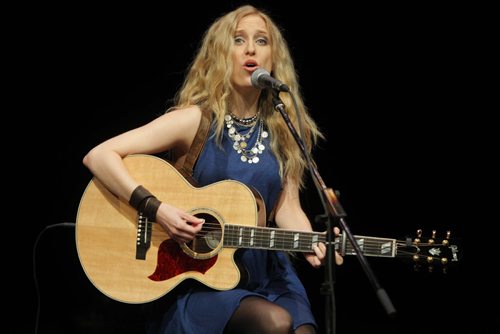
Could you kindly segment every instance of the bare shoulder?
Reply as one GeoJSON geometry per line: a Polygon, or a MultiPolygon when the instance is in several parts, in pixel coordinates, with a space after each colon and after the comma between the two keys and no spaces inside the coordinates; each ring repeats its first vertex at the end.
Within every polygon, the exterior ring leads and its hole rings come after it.
{"type": "Polygon", "coordinates": [[[200,123],[202,112],[198,106],[194,105],[184,108],[174,109],[168,112],[161,116],[162,118],[175,121],[177,125],[181,127],[186,126],[196,126],[200,123]]]}
{"type": "Polygon", "coordinates": [[[149,128],[147,132],[156,140],[160,141],[162,144],[161,149],[168,149],[175,148],[180,157],[187,152],[193,141],[199,128],[202,112],[198,106],[190,106],[185,108],[174,109],[169,111],[155,120],[153,126],[149,128]]]}

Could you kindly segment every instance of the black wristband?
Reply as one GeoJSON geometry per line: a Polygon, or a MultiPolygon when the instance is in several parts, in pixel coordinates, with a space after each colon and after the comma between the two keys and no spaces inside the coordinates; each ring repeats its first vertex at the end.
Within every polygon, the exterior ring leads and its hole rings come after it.
{"type": "Polygon", "coordinates": [[[154,197],[150,192],[141,185],[137,186],[131,195],[131,196],[129,200],[129,204],[137,210],[139,211],[139,208],[141,204],[145,199],[150,197],[154,197]]]}
{"type": "Polygon", "coordinates": [[[156,220],[156,215],[159,208],[162,202],[157,199],[156,197],[152,196],[143,201],[143,204],[145,205],[141,205],[140,212],[141,212],[146,216],[149,221],[155,222],[156,220]]]}

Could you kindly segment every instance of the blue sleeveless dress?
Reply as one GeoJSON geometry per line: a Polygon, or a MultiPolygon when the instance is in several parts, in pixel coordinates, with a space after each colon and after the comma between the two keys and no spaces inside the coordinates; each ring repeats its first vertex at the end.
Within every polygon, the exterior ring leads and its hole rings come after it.
{"type": "MultiPolygon", "coordinates": [[[[239,249],[235,254],[235,258],[245,266],[249,274],[248,280],[244,286],[225,291],[215,290],[199,285],[182,292],[164,315],[159,325],[161,334],[182,333],[204,333],[217,334],[222,333],[227,323],[243,298],[251,296],[257,296],[268,300],[287,309],[294,319],[294,329],[304,324],[316,325],[306,292],[295,271],[287,255],[283,252],[254,249],[239,249]]],[[[266,147],[259,156],[259,162],[250,164],[241,160],[241,155],[233,149],[234,141],[229,137],[227,127],[224,131],[223,150],[215,142],[214,130],[212,126],[209,137],[194,169],[194,177],[201,187],[218,181],[230,179],[239,181],[257,190],[265,201],[268,216],[273,208],[281,190],[281,183],[277,161],[270,149],[269,138],[263,138],[262,144],[266,147]]],[[[258,131],[254,131],[248,140],[248,147],[252,147],[258,136],[258,131]]],[[[234,125],[243,136],[250,129],[234,125]]]]}

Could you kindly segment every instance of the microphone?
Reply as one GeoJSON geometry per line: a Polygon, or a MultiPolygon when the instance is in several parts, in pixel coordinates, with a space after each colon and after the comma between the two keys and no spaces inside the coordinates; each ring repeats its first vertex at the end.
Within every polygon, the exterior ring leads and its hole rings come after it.
{"type": "Polygon", "coordinates": [[[285,84],[274,78],[263,68],[259,68],[253,72],[251,76],[251,82],[254,87],[261,88],[271,88],[280,91],[285,92],[289,92],[289,87],[285,84]]]}

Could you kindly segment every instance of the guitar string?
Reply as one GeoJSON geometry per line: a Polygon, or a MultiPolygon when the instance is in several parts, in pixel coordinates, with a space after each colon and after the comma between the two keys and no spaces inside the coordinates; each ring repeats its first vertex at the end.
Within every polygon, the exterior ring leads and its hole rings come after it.
{"type": "MultiPolygon", "coordinates": [[[[250,248],[262,249],[274,249],[278,250],[283,249],[278,246],[272,247],[264,245],[268,243],[269,239],[264,239],[260,240],[266,241],[265,244],[261,243],[259,247],[259,240],[254,238],[254,242],[251,248],[249,243],[250,239],[242,237],[246,240],[242,240],[242,244],[238,245],[226,244],[227,247],[236,246],[241,246],[242,249],[246,247],[250,248]]],[[[382,243],[373,242],[371,243],[365,243],[362,248],[363,254],[377,254],[382,255],[381,250],[382,243]]],[[[294,248],[290,247],[285,247],[284,249],[306,252],[312,250],[312,245],[318,243],[316,242],[312,243],[307,240],[299,241],[299,246],[294,248]]],[[[402,255],[413,256],[417,255],[421,259],[428,259],[429,255],[422,254],[413,252],[404,251],[399,248],[402,247],[403,243],[398,243],[400,244],[396,244],[397,255],[402,255]]],[[[346,244],[345,254],[351,254],[354,250],[350,244],[346,244]]],[[[440,260],[444,257],[430,256],[434,260],[440,260]]],[[[333,242],[334,246],[339,246],[340,241],[333,242]]],[[[289,239],[285,243],[293,242],[293,240],[289,239]]],[[[282,241],[280,240],[276,240],[276,245],[282,241]]],[[[389,251],[388,254],[392,254],[389,251]]]]}
{"type": "MultiPolygon", "coordinates": [[[[325,242],[326,240],[324,234],[319,232],[313,232],[303,231],[308,237],[304,237],[298,240],[296,240],[293,234],[298,233],[302,233],[301,231],[291,232],[293,231],[273,230],[278,232],[277,236],[273,238],[274,240],[285,241],[312,242],[311,236],[319,235],[318,242],[325,242]]],[[[223,235],[227,238],[242,238],[242,240],[254,240],[263,241],[270,240],[270,236],[271,232],[264,232],[268,235],[263,235],[258,230],[253,236],[249,236],[248,232],[242,235],[237,231],[226,231],[223,235]]],[[[397,249],[407,247],[405,241],[393,239],[384,240],[376,239],[371,239],[374,237],[364,237],[358,239],[364,239],[363,247],[370,246],[380,246],[395,241],[397,249]]],[[[419,243],[418,245],[412,244],[409,246],[416,247],[431,247],[429,246],[441,247],[445,245],[441,243],[419,243]]],[[[204,233],[200,232],[196,237],[204,238],[212,232],[204,233]]],[[[336,237],[337,243],[340,237],[336,237]]],[[[265,227],[263,230],[266,231],[265,227]]],[[[215,229],[220,231],[220,229],[215,229]]]]}
{"type": "MultiPolygon", "coordinates": [[[[294,247],[300,249],[304,248],[310,249],[313,244],[317,244],[319,242],[325,242],[325,240],[312,241],[312,238],[302,239],[297,240],[292,237],[273,238],[276,244],[287,244],[298,243],[298,247],[294,247]]],[[[256,235],[253,238],[248,236],[241,236],[241,244],[248,244],[252,241],[254,246],[259,245],[266,245],[270,243],[270,239],[265,237],[260,237],[256,235]]],[[[366,241],[362,247],[364,251],[379,251],[386,242],[376,241],[366,241]]],[[[229,245],[236,242],[240,237],[240,234],[230,233],[225,233],[227,245],[229,245]]],[[[351,244],[345,244],[348,251],[352,250],[351,244]]],[[[338,245],[341,241],[337,240],[333,244],[338,245]]],[[[200,238],[204,239],[207,237],[202,237],[200,238]]]]}
{"type": "MultiPolygon", "coordinates": [[[[240,225],[229,225],[233,230],[229,230],[224,233],[225,238],[233,238],[233,241],[242,238],[243,244],[253,241],[254,247],[258,244],[266,244],[270,241],[269,236],[272,230],[282,234],[272,239],[277,243],[286,243],[288,244],[298,242],[298,247],[293,247],[296,249],[304,249],[309,250],[312,245],[321,242],[326,242],[325,236],[322,232],[308,231],[290,231],[260,227],[240,226],[248,232],[252,228],[255,232],[254,236],[240,235],[238,229],[240,225]],[[304,240],[304,238],[296,240],[293,233],[305,233],[309,236],[318,236],[321,238],[316,242],[312,242],[312,237],[304,240]],[[269,235],[258,235],[264,233],[269,235]]],[[[392,239],[388,240],[381,240],[365,239],[362,248],[363,252],[372,252],[377,251],[377,254],[381,249],[382,245],[393,241],[392,239]]],[[[206,239],[208,234],[214,231],[222,231],[220,224],[216,223],[206,223],[201,231],[197,234],[197,238],[206,239]]],[[[398,254],[417,255],[422,258],[426,258],[429,256],[407,251],[398,250],[398,254]]],[[[396,250],[402,247],[406,247],[406,243],[401,240],[396,240],[396,250]]],[[[354,250],[351,244],[347,242],[345,251],[349,252],[354,250]]],[[[417,246],[423,247],[432,245],[428,243],[422,243],[417,246]]],[[[340,242],[337,236],[333,244],[338,246],[340,242]]],[[[431,244],[436,247],[443,246],[440,243],[431,244]]],[[[436,259],[439,257],[431,257],[436,259]]]]}
{"type": "MultiPolygon", "coordinates": [[[[239,231],[229,230],[224,233],[227,238],[234,237],[241,238],[245,240],[250,240],[265,241],[269,239],[268,236],[258,234],[263,232],[270,235],[269,228],[255,227],[254,228],[248,227],[243,227],[247,229],[252,229],[256,231],[253,237],[246,235],[240,235],[239,231]]],[[[301,233],[302,231],[292,231],[280,230],[272,229],[272,231],[276,231],[281,235],[275,238],[275,240],[286,241],[297,241],[293,234],[297,233],[301,233]]],[[[364,245],[369,245],[370,243],[375,246],[377,246],[393,241],[391,240],[376,240],[366,239],[364,245]]],[[[326,241],[324,234],[320,232],[315,232],[303,231],[309,235],[317,235],[321,238],[317,242],[322,242],[326,241]]],[[[205,228],[205,225],[204,228],[198,235],[203,237],[211,233],[210,228],[205,228]]],[[[210,224],[218,227],[212,229],[222,231],[219,224],[210,224]]],[[[308,241],[303,238],[297,242],[301,242],[308,241]]]]}
{"type": "MultiPolygon", "coordinates": [[[[363,253],[368,254],[368,253],[375,254],[381,254],[382,245],[386,243],[385,241],[370,240],[372,241],[367,241],[363,244],[362,249],[363,253]]],[[[400,240],[396,240],[396,245],[397,255],[404,255],[413,256],[417,255],[419,258],[428,259],[429,255],[406,251],[401,250],[402,247],[406,247],[406,243],[400,240]]],[[[318,243],[311,240],[303,240],[298,240],[298,247],[293,248],[291,247],[284,248],[297,251],[307,251],[312,250],[312,245],[318,243]]],[[[277,249],[282,249],[279,247],[272,247],[266,246],[269,241],[269,238],[259,238],[254,235],[252,248],[277,249]]],[[[276,238],[275,240],[276,244],[282,243],[287,244],[293,243],[297,241],[292,238],[276,238]]],[[[239,246],[244,246],[248,247],[252,238],[247,236],[241,236],[243,242],[239,246]]],[[[232,241],[239,239],[240,235],[237,233],[226,233],[225,236],[236,238],[232,241]]],[[[345,252],[348,254],[354,251],[352,246],[349,242],[346,246],[345,252]]],[[[333,243],[335,246],[339,246],[340,242],[337,237],[333,243]]],[[[439,261],[442,257],[431,256],[431,258],[439,261]]],[[[238,246],[239,245],[227,244],[225,246],[238,246]]],[[[324,240],[320,240],[317,242],[325,242],[324,240]]],[[[440,246],[440,244],[434,244],[434,246],[440,246]]],[[[201,239],[205,239],[207,237],[201,237],[201,239]]]]}
{"type": "MultiPolygon", "coordinates": [[[[365,243],[362,248],[363,253],[379,254],[382,255],[381,251],[382,249],[382,243],[372,242],[370,243],[365,243]]],[[[298,247],[285,247],[288,249],[299,251],[307,251],[311,250],[312,245],[318,242],[312,242],[308,240],[303,240],[299,242],[298,247]]],[[[254,238],[252,248],[278,249],[282,249],[279,246],[275,247],[271,247],[267,246],[269,239],[261,239],[266,243],[259,243],[258,239],[254,238]]],[[[416,255],[420,258],[424,258],[426,259],[430,256],[428,255],[400,250],[401,243],[400,245],[396,245],[396,250],[399,255],[416,255]]],[[[353,247],[347,243],[345,251],[346,253],[350,253],[354,251],[353,247]]],[[[242,240],[242,246],[249,246],[250,239],[246,240],[242,240]]],[[[337,247],[340,243],[340,241],[335,241],[333,244],[337,247]]],[[[290,243],[294,241],[290,240],[285,240],[284,244],[285,243],[290,243]]],[[[440,259],[442,257],[432,256],[433,259],[440,259]]],[[[226,244],[226,246],[233,246],[232,242],[231,244],[226,244]]],[[[276,243],[277,244],[281,242],[281,240],[277,240],[276,243]]],[[[392,254],[389,251],[388,254],[392,254]]]]}
{"type": "MultiPolygon", "coordinates": [[[[226,225],[230,228],[225,230],[224,235],[230,237],[241,237],[244,239],[252,239],[252,236],[247,235],[249,230],[254,230],[255,232],[253,239],[264,240],[268,240],[271,232],[274,231],[279,234],[274,240],[295,241],[295,233],[314,236],[319,236],[319,242],[323,242],[326,241],[324,232],[310,231],[294,231],[275,228],[245,226],[241,225],[226,225]],[[246,232],[241,235],[239,233],[239,228],[243,228],[246,232]]],[[[376,246],[390,242],[395,241],[398,248],[402,248],[406,247],[406,240],[401,240],[386,238],[366,237],[358,238],[365,240],[364,245],[372,244],[376,246]]],[[[222,231],[221,225],[217,223],[205,223],[202,230],[196,235],[204,237],[214,231],[222,231]]],[[[412,244],[409,246],[428,247],[432,246],[439,247],[446,246],[442,243],[438,242],[430,243],[422,242],[418,244],[412,244]]],[[[304,240],[304,237],[299,242],[304,240]]],[[[337,240],[340,237],[336,237],[337,240]]]]}
{"type": "MultiPolygon", "coordinates": [[[[227,231],[223,234],[228,238],[240,238],[240,237],[244,240],[251,240],[251,239],[260,241],[265,240],[263,241],[269,240],[269,236],[271,232],[266,232],[270,229],[264,228],[255,228],[255,233],[253,237],[248,235],[248,232],[242,235],[239,234],[239,231],[227,231]],[[265,231],[266,235],[262,235],[261,231],[265,231]]],[[[402,247],[407,245],[404,241],[392,239],[386,240],[374,240],[369,237],[365,237],[364,246],[379,246],[395,240],[397,242],[397,246],[402,247]]],[[[273,231],[277,231],[279,235],[272,239],[282,241],[297,241],[292,234],[301,233],[301,231],[293,232],[295,231],[277,230],[271,230],[273,231]]],[[[322,232],[313,232],[303,231],[308,235],[317,235],[321,238],[317,242],[322,242],[326,241],[322,232]]],[[[205,238],[211,231],[204,233],[203,231],[197,234],[198,237],[205,238]]],[[[300,242],[309,241],[309,240],[303,238],[298,240],[300,242]]],[[[425,246],[432,245],[426,243],[421,243],[420,246],[425,246]]],[[[213,229],[215,230],[222,231],[220,228],[213,229]]],[[[436,243],[435,246],[439,246],[442,244],[436,243]]],[[[337,239],[340,237],[336,237],[337,239]]]]}

